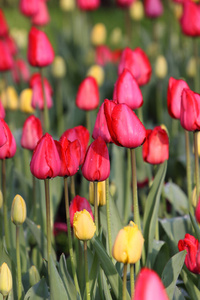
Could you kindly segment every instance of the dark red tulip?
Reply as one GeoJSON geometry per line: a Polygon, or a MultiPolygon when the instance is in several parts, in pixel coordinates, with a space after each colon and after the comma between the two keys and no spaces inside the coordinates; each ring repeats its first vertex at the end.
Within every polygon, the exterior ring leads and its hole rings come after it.
{"type": "Polygon", "coordinates": [[[31,172],[35,177],[39,179],[43,179],[52,178],[58,176],[60,172],[61,164],[60,158],[55,142],[50,134],[46,133],[39,141],[35,149],[34,150],[30,164],[30,168],[31,172]]]}
{"type": "Polygon", "coordinates": [[[157,126],[152,130],[146,130],[146,140],[143,145],[142,150],[143,157],[144,161],[149,163],[152,164],[158,164],[162,163],[169,158],[169,140],[167,132],[159,126],[157,126]]]}
{"type": "Polygon", "coordinates": [[[78,91],[76,97],[76,106],[79,108],[87,111],[96,109],[98,107],[100,99],[99,98],[99,94],[98,85],[94,77],[90,76],[88,76],[83,80],[79,86],[78,91]]]}
{"type": "Polygon", "coordinates": [[[74,197],[70,204],[69,211],[70,217],[70,221],[71,227],[73,227],[73,223],[74,215],[77,211],[83,211],[81,210],[86,209],[90,214],[93,220],[94,220],[94,218],[90,204],[87,199],[78,195],[74,197]]]}
{"type": "Polygon", "coordinates": [[[9,29],[7,22],[2,9],[0,9],[0,37],[3,38],[1,37],[6,37],[8,35],[9,29]]]}
{"type": "Polygon", "coordinates": [[[67,224],[63,222],[56,222],[55,221],[53,230],[54,236],[56,236],[63,232],[67,232],[67,224]]]}
{"type": "Polygon", "coordinates": [[[109,176],[110,172],[110,165],[108,149],[104,140],[100,137],[97,138],[97,139],[92,142],[87,151],[84,162],[82,166],[82,173],[85,178],[89,181],[102,181],[106,180],[109,176]]]}
{"type": "Polygon", "coordinates": [[[183,33],[188,36],[200,36],[200,6],[192,1],[183,1],[183,12],[180,21],[181,28],[183,33]]]}
{"type": "Polygon", "coordinates": [[[118,103],[124,103],[128,105],[131,109],[136,109],[142,106],[143,102],[143,97],[140,89],[136,80],[132,74],[128,69],[124,69],[122,73],[119,76],[115,84],[113,96],[113,100],[114,100],[118,103]]]}
{"type": "Polygon", "coordinates": [[[21,144],[22,147],[33,151],[35,148],[38,142],[42,136],[43,135],[41,122],[39,118],[38,118],[33,115],[32,115],[28,117],[24,123],[22,131],[21,144]]]}
{"type": "Polygon", "coordinates": [[[0,159],[4,159],[11,158],[15,155],[16,151],[16,143],[15,139],[6,122],[2,119],[0,119],[1,124],[3,128],[3,133],[1,130],[1,138],[3,142],[3,144],[0,148],[0,159]],[[6,143],[5,140],[5,135],[7,139],[6,138],[6,143]]]}
{"type": "Polygon", "coordinates": [[[19,7],[22,14],[28,17],[32,17],[35,13],[36,14],[39,8],[39,0],[20,0],[19,7]]]}
{"type": "Polygon", "coordinates": [[[9,49],[6,43],[4,42],[6,41],[0,40],[0,58],[1,56],[0,63],[0,72],[3,71],[7,71],[12,69],[13,65],[13,59],[9,49]]]}
{"type": "Polygon", "coordinates": [[[132,3],[136,1],[137,0],[116,0],[117,5],[122,8],[125,8],[131,6],[132,3]]]}
{"type": "Polygon", "coordinates": [[[36,67],[43,67],[47,66],[53,62],[54,56],[54,51],[51,44],[49,40],[44,32],[34,27],[32,27],[29,33],[28,42],[28,52],[27,54],[29,63],[33,66],[36,67]]]}
{"type": "Polygon", "coordinates": [[[144,7],[145,15],[148,17],[152,18],[156,18],[162,15],[163,13],[163,5],[161,1],[162,0],[145,0],[144,3],[144,7]]]}

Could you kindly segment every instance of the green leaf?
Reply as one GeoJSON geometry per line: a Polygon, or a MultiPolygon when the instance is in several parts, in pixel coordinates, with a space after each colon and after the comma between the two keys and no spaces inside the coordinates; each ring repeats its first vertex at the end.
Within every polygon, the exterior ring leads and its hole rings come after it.
{"type": "Polygon", "coordinates": [[[146,205],[144,215],[144,233],[145,245],[147,253],[151,253],[153,245],[153,241],[155,234],[156,224],[158,216],[158,212],[160,200],[160,197],[167,168],[167,162],[164,162],[164,163],[160,165],[156,174],[153,184],[149,193],[146,201],[146,205]]]}
{"type": "Polygon", "coordinates": [[[192,225],[194,229],[197,239],[200,241],[200,229],[195,219],[191,213],[189,213],[192,225]]]}
{"type": "Polygon", "coordinates": [[[185,298],[177,286],[176,285],[173,297],[173,300],[185,300],[185,298]]]}
{"type": "Polygon", "coordinates": [[[26,294],[24,300],[45,300],[50,299],[49,293],[48,291],[48,287],[46,283],[45,278],[42,278],[39,282],[30,288],[26,294]]]}
{"type": "Polygon", "coordinates": [[[173,256],[168,262],[163,270],[161,278],[165,287],[169,298],[172,299],[174,292],[176,284],[176,282],[183,266],[185,258],[187,252],[185,251],[181,251],[173,256]]]}
{"type": "Polygon", "coordinates": [[[146,265],[147,267],[152,269],[154,265],[154,263],[159,252],[162,247],[165,243],[166,242],[162,241],[153,240],[153,244],[152,251],[151,253],[148,253],[146,265]]]}
{"type": "MultiPolygon", "coordinates": [[[[102,244],[98,238],[99,237],[94,237],[91,241],[97,254],[101,264],[102,268],[103,269],[108,280],[111,286],[112,290],[115,295],[115,296],[117,299],[121,299],[122,294],[123,284],[121,279],[115,267],[112,262],[111,258],[110,258],[102,245],[102,244]]],[[[126,298],[130,300],[130,296],[127,290],[126,298]]]]}
{"type": "Polygon", "coordinates": [[[179,186],[171,182],[169,182],[164,185],[163,193],[165,198],[174,206],[175,210],[181,214],[184,214],[188,212],[188,207],[189,205],[188,200],[186,195],[181,189],[179,186]]]}
{"type": "Polygon", "coordinates": [[[192,279],[192,277],[189,270],[188,271],[186,267],[184,267],[181,272],[181,276],[185,285],[187,290],[190,297],[190,299],[195,300],[199,300],[200,298],[200,291],[196,285],[194,283],[192,279]]]}
{"type": "Polygon", "coordinates": [[[65,288],[62,280],[57,270],[52,257],[50,254],[50,261],[49,259],[50,269],[50,288],[51,300],[64,299],[70,299],[70,293],[69,295],[65,288]]]}

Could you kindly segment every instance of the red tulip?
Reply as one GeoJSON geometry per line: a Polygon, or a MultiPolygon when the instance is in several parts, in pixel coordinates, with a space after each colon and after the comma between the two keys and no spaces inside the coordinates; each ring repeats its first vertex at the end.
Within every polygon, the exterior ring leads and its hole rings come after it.
{"type": "Polygon", "coordinates": [[[73,223],[74,215],[77,211],[83,211],[81,210],[86,209],[90,214],[93,220],[94,220],[94,218],[90,204],[87,199],[78,195],[74,197],[70,204],[69,211],[70,217],[70,221],[71,227],[73,227],[73,223]]]}
{"type": "Polygon", "coordinates": [[[50,134],[46,133],[39,141],[35,149],[34,150],[30,164],[30,169],[32,174],[39,179],[43,179],[52,178],[58,176],[60,171],[61,165],[60,157],[59,156],[55,142],[51,136],[50,134]]]}
{"type": "Polygon", "coordinates": [[[189,89],[183,89],[181,100],[181,105],[180,122],[182,127],[187,130],[190,131],[200,130],[200,95],[194,92],[189,89]]]}
{"type": "Polygon", "coordinates": [[[39,0],[20,0],[19,7],[22,14],[28,17],[32,17],[35,13],[36,14],[39,8],[39,0]]]}
{"type": "Polygon", "coordinates": [[[117,50],[113,50],[112,53],[112,62],[114,63],[118,63],[120,59],[122,52],[122,50],[120,49],[115,49],[117,50]]]}
{"type": "Polygon", "coordinates": [[[180,18],[180,23],[182,31],[185,35],[192,36],[200,36],[200,6],[192,1],[183,1],[183,11],[181,19],[180,18]]]}
{"type": "Polygon", "coordinates": [[[186,250],[187,252],[185,259],[185,264],[189,271],[190,271],[196,274],[200,274],[200,245],[197,239],[193,236],[189,234],[185,234],[185,238],[183,240],[179,240],[178,245],[179,251],[181,251],[186,250]]]}
{"type": "Polygon", "coordinates": [[[0,147],[2,147],[7,141],[7,137],[6,133],[4,129],[4,122],[2,122],[2,118],[0,118],[0,147]]]}
{"type": "Polygon", "coordinates": [[[31,65],[35,67],[43,67],[47,66],[53,62],[54,56],[54,51],[45,33],[42,31],[34,27],[32,27],[29,33],[28,42],[28,51],[27,56],[28,54],[28,60],[31,65]]]}
{"type": "Polygon", "coordinates": [[[24,123],[22,131],[21,144],[22,147],[33,151],[35,148],[38,142],[42,136],[43,135],[41,122],[39,118],[38,118],[33,115],[32,115],[28,117],[24,123]]]}
{"type": "Polygon", "coordinates": [[[77,0],[77,5],[80,10],[96,10],[100,5],[100,0],[77,0]]]}
{"type": "Polygon", "coordinates": [[[200,225],[200,199],[199,197],[198,202],[195,210],[195,214],[196,220],[200,225]]]}
{"type": "Polygon", "coordinates": [[[163,6],[161,0],[145,0],[144,3],[144,9],[146,16],[152,18],[156,18],[162,15],[163,13],[163,6]]]}
{"type": "Polygon", "coordinates": [[[6,19],[2,10],[1,8],[0,11],[0,36],[1,38],[7,36],[9,31],[8,25],[6,19]]]}
{"type": "Polygon", "coordinates": [[[108,127],[109,131],[114,143],[119,146],[130,148],[135,148],[142,145],[145,140],[146,136],[146,130],[142,123],[133,111],[125,104],[116,104],[112,101],[106,99],[104,102],[104,109],[108,127]]]}
{"type": "Polygon", "coordinates": [[[31,21],[33,25],[39,26],[43,26],[49,23],[50,19],[50,18],[46,2],[45,0],[39,0],[39,7],[37,13],[32,16],[31,21]]]}
{"type": "Polygon", "coordinates": [[[64,135],[60,140],[59,142],[56,142],[56,146],[60,157],[61,165],[59,176],[72,176],[76,174],[79,168],[80,163],[81,151],[80,143],[76,140],[72,142],[70,142],[64,135]]]}
{"type": "Polygon", "coordinates": [[[2,119],[0,119],[0,121],[3,127],[3,132],[1,129],[1,137],[3,145],[0,148],[0,159],[4,159],[11,158],[15,155],[16,151],[16,144],[15,139],[6,122],[2,119]],[[5,135],[7,139],[5,143],[5,135]]]}
{"type": "Polygon", "coordinates": [[[170,77],[168,85],[167,96],[167,101],[168,111],[171,117],[176,119],[180,119],[181,102],[181,98],[182,92],[184,88],[189,88],[189,87],[185,81],[181,79],[179,80],[175,79],[172,77],[170,77]]]}
{"type": "Polygon", "coordinates": [[[70,129],[68,129],[62,134],[61,138],[64,136],[70,141],[72,142],[76,140],[78,140],[80,144],[81,148],[81,154],[80,165],[83,163],[87,149],[90,137],[90,133],[89,133],[88,129],[81,125],[70,129]]]}
{"type": "Polygon", "coordinates": [[[58,234],[63,232],[67,232],[67,224],[62,222],[56,222],[55,221],[53,230],[54,236],[57,236],[58,234]]]}
{"type": "Polygon", "coordinates": [[[27,82],[28,82],[30,78],[30,72],[27,63],[22,59],[17,59],[14,63],[13,69],[12,70],[12,74],[13,80],[17,83],[22,82],[20,81],[27,82]]]}
{"type": "Polygon", "coordinates": [[[85,178],[89,181],[103,181],[109,177],[110,171],[110,165],[108,149],[104,140],[100,137],[97,138],[97,139],[92,142],[87,151],[84,162],[82,166],[82,173],[85,178]]]}
{"type": "Polygon", "coordinates": [[[107,123],[104,110],[104,102],[103,102],[98,111],[94,127],[92,135],[93,139],[97,139],[100,135],[106,143],[111,143],[112,141],[112,139],[110,133],[108,129],[107,123]]]}
{"type": "Polygon", "coordinates": [[[99,94],[98,85],[94,77],[90,76],[88,76],[82,81],[78,89],[77,95],[76,98],[76,106],[81,109],[88,111],[89,110],[93,110],[97,108],[99,104],[99,94]]]}
{"type": "Polygon", "coordinates": [[[134,295],[133,300],[148,300],[152,299],[157,300],[169,300],[169,299],[165,291],[165,288],[160,278],[155,271],[151,270],[147,268],[142,268],[137,278],[136,282],[135,291],[134,295]]]}
{"type": "Polygon", "coordinates": [[[6,115],[5,110],[1,101],[0,99],[0,118],[6,119],[5,118],[6,115]]]}
{"type": "Polygon", "coordinates": [[[1,56],[0,63],[0,72],[2,71],[6,71],[10,70],[13,66],[13,59],[9,49],[6,43],[4,42],[6,41],[0,40],[0,58],[1,56]]]}
{"type": "MultiPolygon", "coordinates": [[[[31,76],[29,84],[30,88],[33,88],[35,84],[41,83],[41,74],[39,73],[35,73],[31,76]]],[[[48,88],[51,92],[52,95],[53,91],[53,90],[48,80],[46,79],[48,78],[43,77],[44,83],[48,88]]]]}
{"type": "Polygon", "coordinates": [[[146,140],[143,145],[142,152],[144,161],[149,163],[152,164],[158,164],[162,163],[169,158],[169,140],[167,132],[159,126],[157,126],[152,130],[146,130],[146,140]]]}
{"type": "Polygon", "coordinates": [[[107,64],[112,62],[113,60],[113,56],[112,52],[108,46],[104,45],[99,45],[101,46],[96,47],[95,54],[95,59],[96,63],[102,66],[106,65],[107,64]]]}
{"type": "Polygon", "coordinates": [[[114,100],[118,103],[124,103],[128,105],[131,109],[136,109],[142,106],[143,102],[143,97],[137,82],[132,74],[128,69],[124,69],[122,73],[119,76],[115,84],[113,96],[113,100],[114,100]]]}
{"type": "Polygon", "coordinates": [[[17,46],[15,41],[11,36],[7,35],[4,40],[7,45],[10,52],[13,56],[17,54],[18,50],[17,46]]]}
{"type": "Polygon", "coordinates": [[[118,69],[118,74],[120,75],[123,71],[125,68],[129,70],[135,78],[136,79],[138,84],[141,85],[148,83],[151,77],[152,69],[148,58],[144,51],[140,48],[136,48],[133,50],[127,47],[123,50],[120,61],[118,69]]]}
{"type": "Polygon", "coordinates": [[[137,0],[116,0],[118,6],[122,8],[125,8],[131,6],[132,3],[136,1],[137,0]]]}

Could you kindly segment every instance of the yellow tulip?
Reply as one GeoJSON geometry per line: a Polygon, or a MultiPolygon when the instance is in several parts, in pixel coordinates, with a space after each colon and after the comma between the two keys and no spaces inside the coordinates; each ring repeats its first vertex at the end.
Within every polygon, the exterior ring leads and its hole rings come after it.
{"type": "Polygon", "coordinates": [[[32,89],[28,88],[26,89],[25,89],[21,92],[20,97],[20,110],[25,113],[34,113],[35,110],[34,109],[31,104],[32,102],[32,89]]]}
{"type": "Polygon", "coordinates": [[[190,78],[194,78],[196,76],[197,70],[197,66],[195,57],[191,57],[188,62],[186,68],[186,72],[187,76],[192,77],[190,78]]]}
{"type": "Polygon", "coordinates": [[[0,192],[0,210],[3,204],[3,195],[1,189],[0,192]]]}
{"type": "Polygon", "coordinates": [[[10,86],[7,87],[7,88],[2,91],[1,97],[2,103],[5,109],[6,108],[7,108],[11,110],[17,110],[18,108],[18,96],[16,91],[14,87],[10,86]]]}
{"type": "Polygon", "coordinates": [[[105,44],[107,33],[105,25],[102,23],[97,23],[93,28],[91,34],[91,41],[94,46],[97,46],[105,44]]]}
{"type": "Polygon", "coordinates": [[[14,27],[14,28],[11,29],[10,33],[13,38],[15,41],[18,47],[18,48],[22,49],[26,49],[27,48],[28,40],[28,31],[25,29],[24,28],[22,29],[14,27]]]}
{"type": "Polygon", "coordinates": [[[101,86],[103,84],[105,75],[104,73],[104,69],[100,66],[98,65],[94,65],[92,66],[91,66],[87,73],[87,76],[91,76],[95,78],[98,84],[98,86],[101,86]]]}
{"type": "Polygon", "coordinates": [[[163,55],[159,55],[156,60],[155,65],[155,73],[157,77],[161,79],[165,78],[167,74],[168,68],[167,62],[164,56],[163,55]]]}
{"type": "Polygon", "coordinates": [[[14,198],[12,203],[11,212],[11,218],[12,222],[16,225],[22,225],[26,218],[26,204],[24,200],[21,196],[17,194],[14,198]]]}
{"type": "MultiPolygon", "coordinates": [[[[101,206],[106,205],[106,181],[101,181],[103,182],[98,182],[97,185],[98,192],[97,201],[99,207],[99,205],[101,206]]],[[[89,201],[93,206],[94,204],[94,182],[90,182],[89,187],[89,201]]]]}
{"type": "Polygon", "coordinates": [[[83,209],[85,210],[79,211],[77,211],[74,216],[73,223],[73,227],[75,236],[80,240],[86,241],[87,240],[92,239],[93,235],[94,236],[96,229],[96,227],[90,214],[87,210],[83,209]]]}
{"type": "Polygon", "coordinates": [[[132,264],[137,262],[141,257],[142,250],[144,241],[141,231],[139,230],[137,225],[131,221],[128,226],[127,226],[120,230],[115,240],[112,250],[112,254],[115,259],[119,262],[132,264]]]}
{"type": "Polygon", "coordinates": [[[5,262],[1,265],[0,270],[0,293],[5,297],[9,294],[12,288],[12,275],[10,270],[7,264],[5,262]]]}
{"type": "Polygon", "coordinates": [[[116,46],[117,45],[121,44],[122,40],[122,32],[121,28],[117,27],[115,27],[112,31],[110,37],[110,43],[116,46]]]}
{"type": "Polygon", "coordinates": [[[66,65],[64,60],[63,57],[59,56],[56,56],[54,59],[53,63],[52,64],[52,75],[56,78],[61,78],[65,77],[66,73],[66,65]]]}
{"type": "Polygon", "coordinates": [[[137,2],[133,2],[130,7],[130,15],[133,20],[138,21],[142,20],[144,16],[144,7],[142,2],[140,1],[135,1],[137,2]]]}
{"type": "Polygon", "coordinates": [[[75,0],[60,0],[60,7],[63,11],[67,12],[72,11],[74,10],[76,5],[75,0]]]}

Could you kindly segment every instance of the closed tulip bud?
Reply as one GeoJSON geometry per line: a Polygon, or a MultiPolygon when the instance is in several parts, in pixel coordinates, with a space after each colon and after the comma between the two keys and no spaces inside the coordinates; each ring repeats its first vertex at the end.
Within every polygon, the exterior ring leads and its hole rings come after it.
{"type": "Polygon", "coordinates": [[[95,24],[92,30],[91,35],[91,43],[95,46],[97,46],[105,44],[106,40],[107,33],[105,25],[102,23],[99,23],[95,24]]]}
{"type": "Polygon", "coordinates": [[[16,83],[23,82],[28,82],[30,78],[30,74],[28,66],[26,62],[22,59],[17,59],[14,63],[14,65],[12,71],[12,75],[13,79],[16,83]]]}
{"type": "Polygon", "coordinates": [[[188,77],[194,78],[196,76],[197,70],[196,60],[195,57],[191,57],[188,62],[186,68],[186,73],[188,77]]]}
{"type": "Polygon", "coordinates": [[[86,110],[87,111],[96,109],[98,107],[100,99],[99,98],[99,92],[97,83],[94,77],[90,76],[84,79],[79,86],[78,91],[76,97],[76,106],[80,109],[86,110]]]}
{"type": "Polygon", "coordinates": [[[76,4],[75,0],[60,0],[60,7],[63,11],[68,12],[69,10],[69,12],[74,10],[76,6],[76,4]]]}
{"type": "Polygon", "coordinates": [[[112,250],[112,254],[115,259],[119,262],[132,264],[137,262],[141,257],[144,240],[141,231],[139,230],[137,225],[131,221],[128,226],[127,226],[120,230],[115,240],[112,250]]]}
{"type": "Polygon", "coordinates": [[[83,210],[75,213],[73,221],[73,228],[75,236],[80,240],[86,241],[92,239],[95,233],[96,229],[96,227],[90,214],[87,210],[83,210]]]}
{"type": "Polygon", "coordinates": [[[36,26],[42,26],[47,25],[50,21],[50,16],[48,10],[47,5],[45,0],[39,0],[39,6],[37,12],[33,15],[31,19],[31,23],[36,26]]]}
{"type": "Polygon", "coordinates": [[[173,11],[175,16],[177,20],[181,20],[180,19],[183,13],[183,8],[181,3],[173,3],[173,11]]]}
{"type": "Polygon", "coordinates": [[[14,28],[11,29],[10,33],[11,35],[14,39],[19,49],[26,49],[28,40],[28,33],[26,29],[19,29],[14,27],[14,28]]]}
{"type": "Polygon", "coordinates": [[[114,45],[118,45],[121,44],[122,38],[122,32],[121,28],[117,27],[115,27],[112,31],[110,37],[110,43],[114,45]]]}
{"type": "Polygon", "coordinates": [[[44,94],[45,92],[45,97],[48,110],[49,109],[53,106],[52,95],[53,91],[50,84],[46,78],[43,78],[44,89],[44,93],[43,94],[42,80],[40,75],[36,73],[31,78],[29,84],[32,89],[33,94],[32,95],[32,100],[31,104],[34,109],[38,108],[41,110],[45,109],[44,108],[44,94]]]}
{"type": "Polygon", "coordinates": [[[144,7],[142,2],[138,0],[134,2],[133,2],[130,7],[130,15],[133,20],[138,21],[142,20],[144,17],[144,7]]]}
{"type": "Polygon", "coordinates": [[[145,0],[144,3],[144,8],[146,16],[152,18],[156,18],[162,15],[163,13],[163,6],[161,0],[145,0]]]}
{"type": "Polygon", "coordinates": [[[197,196],[196,190],[196,186],[195,186],[192,193],[192,203],[193,207],[196,207],[197,205],[197,198],[196,194],[197,196]]]}
{"type": "Polygon", "coordinates": [[[10,292],[12,289],[12,275],[10,270],[7,264],[5,262],[1,265],[0,270],[0,293],[4,296],[2,297],[7,297],[10,292]]]}
{"type": "Polygon", "coordinates": [[[87,74],[87,76],[91,76],[94,77],[97,82],[99,87],[103,85],[101,84],[103,84],[105,75],[104,70],[102,67],[96,64],[96,65],[91,66],[88,71],[87,74]]]}
{"type": "Polygon", "coordinates": [[[9,85],[5,91],[4,89],[1,95],[2,105],[3,103],[4,108],[6,108],[12,110],[17,110],[19,105],[18,102],[18,96],[16,91],[14,87],[10,86],[9,85]]]}
{"type": "Polygon", "coordinates": [[[11,70],[13,66],[14,62],[13,63],[13,58],[7,45],[4,40],[0,40],[0,53],[1,57],[0,64],[0,72],[11,70]]]}
{"type": "Polygon", "coordinates": [[[30,286],[33,286],[40,281],[40,277],[39,273],[37,269],[34,265],[32,265],[29,270],[29,280],[30,286]]]}
{"type": "Polygon", "coordinates": [[[3,131],[7,139],[5,143],[0,147],[0,159],[4,159],[11,158],[15,155],[16,151],[16,143],[15,139],[6,122],[2,119],[0,119],[0,123],[1,123],[3,127],[3,131]]]}
{"type": "Polygon", "coordinates": [[[118,6],[122,8],[125,8],[130,6],[133,2],[134,1],[136,0],[116,0],[118,6]]]}
{"type": "MultiPolygon", "coordinates": [[[[98,182],[97,185],[97,192],[98,190],[97,198],[97,202],[98,206],[102,206],[106,205],[106,181],[101,181],[103,182],[98,182]]],[[[90,182],[89,185],[89,200],[92,205],[94,205],[94,182],[90,182]]]]}
{"type": "Polygon", "coordinates": [[[160,79],[162,79],[166,77],[168,71],[168,67],[167,62],[164,56],[160,55],[159,55],[156,60],[155,65],[155,72],[156,76],[160,79]]]}
{"type": "Polygon", "coordinates": [[[126,67],[129,71],[130,71],[137,81],[138,85],[143,85],[149,82],[151,75],[152,72],[151,65],[148,58],[146,54],[142,49],[138,47],[133,50],[127,47],[123,50],[120,60],[118,68],[118,75],[120,75],[126,67]]]}
{"type": "Polygon", "coordinates": [[[19,7],[22,14],[28,17],[30,17],[37,13],[37,12],[39,8],[39,0],[28,0],[30,1],[24,0],[20,0],[19,7]]]}
{"type": "Polygon", "coordinates": [[[200,34],[200,21],[199,23],[200,17],[200,6],[192,1],[183,1],[182,5],[183,7],[183,12],[180,21],[181,28],[183,33],[184,34],[188,36],[199,36],[200,34]]]}
{"type": "Polygon", "coordinates": [[[33,115],[32,115],[28,117],[24,123],[22,131],[21,142],[21,146],[26,149],[33,151],[35,148],[38,142],[42,136],[43,135],[41,122],[39,118],[38,118],[33,115]]]}
{"type": "Polygon", "coordinates": [[[32,93],[33,95],[32,89],[28,88],[26,89],[24,89],[21,93],[19,99],[19,104],[20,102],[19,106],[20,110],[25,113],[29,113],[29,114],[34,112],[36,110],[32,107],[31,102],[32,104],[32,93]]]}
{"type": "Polygon", "coordinates": [[[133,110],[138,108],[142,106],[143,102],[143,97],[140,89],[138,84],[136,80],[132,74],[128,69],[124,69],[122,73],[119,76],[116,82],[114,87],[113,98],[116,102],[117,103],[123,103],[129,106],[133,110]]]}
{"type": "Polygon", "coordinates": [[[155,271],[146,268],[142,268],[137,278],[136,283],[134,295],[132,299],[135,300],[147,300],[151,299],[158,300],[169,300],[169,299],[166,293],[165,288],[160,278],[155,271]]]}
{"type": "Polygon", "coordinates": [[[2,38],[7,36],[9,31],[9,28],[5,17],[2,9],[0,9],[0,37],[2,38]]]}
{"type": "Polygon", "coordinates": [[[11,212],[11,220],[16,226],[21,225],[23,224],[26,219],[26,204],[24,200],[20,195],[16,195],[12,203],[11,212]]]}
{"type": "Polygon", "coordinates": [[[55,78],[60,79],[60,78],[64,78],[66,74],[66,64],[64,58],[60,56],[56,56],[52,64],[52,69],[51,67],[52,73],[52,74],[55,78]]]}
{"type": "Polygon", "coordinates": [[[85,178],[89,181],[103,181],[109,177],[110,171],[110,165],[109,154],[108,149],[104,140],[100,137],[99,137],[93,142],[92,142],[87,151],[82,167],[82,173],[85,178]]]}
{"type": "Polygon", "coordinates": [[[54,56],[54,51],[52,47],[48,38],[44,32],[34,27],[32,27],[29,33],[28,44],[28,52],[27,54],[29,63],[33,66],[36,67],[43,67],[47,66],[53,62],[54,56]]]}
{"type": "Polygon", "coordinates": [[[80,10],[87,10],[91,11],[92,10],[96,10],[100,5],[100,0],[77,0],[77,5],[80,10]]]}
{"type": "Polygon", "coordinates": [[[5,120],[3,123],[3,120],[2,122],[3,118],[0,118],[0,147],[2,147],[7,141],[7,134],[5,130],[4,131],[4,126],[5,120]]]}
{"type": "Polygon", "coordinates": [[[94,218],[90,204],[87,199],[78,195],[76,196],[75,196],[71,202],[69,207],[70,221],[71,227],[73,227],[73,222],[75,213],[78,211],[87,210],[91,216],[93,221],[94,219],[94,218]]]}
{"type": "Polygon", "coordinates": [[[198,223],[199,225],[200,223],[200,198],[199,198],[195,211],[195,216],[196,220],[198,223]]]}
{"type": "Polygon", "coordinates": [[[61,166],[61,163],[58,151],[57,150],[55,142],[51,136],[50,134],[46,133],[39,141],[35,149],[34,150],[30,164],[30,169],[32,173],[36,178],[41,179],[53,178],[59,175],[60,170],[61,166]]]}
{"type": "Polygon", "coordinates": [[[3,204],[3,195],[1,189],[0,192],[0,210],[3,204]]]}
{"type": "Polygon", "coordinates": [[[12,36],[8,35],[4,40],[7,45],[10,52],[12,56],[15,56],[17,54],[18,50],[17,45],[15,41],[12,36]]]}

